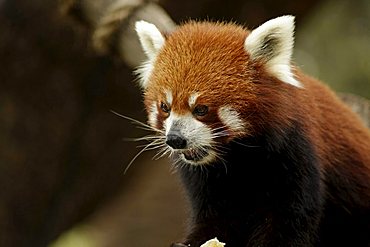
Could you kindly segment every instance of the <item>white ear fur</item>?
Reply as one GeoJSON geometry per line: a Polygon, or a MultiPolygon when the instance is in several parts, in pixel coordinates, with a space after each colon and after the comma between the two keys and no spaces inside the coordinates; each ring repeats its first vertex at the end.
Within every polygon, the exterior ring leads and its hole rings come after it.
{"type": "Polygon", "coordinates": [[[247,37],[244,44],[245,49],[250,55],[252,60],[260,60],[265,61],[268,71],[282,81],[297,87],[302,87],[301,83],[295,79],[293,74],[291,71],[291,59],[294,42],[294,17],[289,15],[287,16],[282,16],[268,21],[252,31],[247,37]]]}
{"type": "Polygon", "coordinates": [[[141,87],[145,89],[147,86],[148,80],[152,70],[154,61],[159,51],[165,43],[165,39],[161,33],[154,24],[149,23],[144,21],[139,21],[135,23],[135,29],[137,33],[142,47],[148,59],[136,70],[136,74],[138,75],[141,87]]]}
{"type": "Polygon", "coordinates": [[[148,57],[150,59],[154,58],[165,43],[165,39],[161,33],[154,24],[149,23],[144,21],[139,21],[135,23],[135,29],[139,37],[139,39],[144,51],[148,57]]]}

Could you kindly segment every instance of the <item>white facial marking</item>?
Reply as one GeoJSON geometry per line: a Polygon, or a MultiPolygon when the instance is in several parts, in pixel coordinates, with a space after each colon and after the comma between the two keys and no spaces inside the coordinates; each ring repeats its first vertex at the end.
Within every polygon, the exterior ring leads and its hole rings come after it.
{"type": "Polygon", "coordinates": [[[211,129],[207,126],[198,120],[193,117],[192,114],[179,115],[172,111],[170,115],[164,122],[165,130],[166,135],[171,129],[175,129],[179,131],[188,141],[191,146],[193,142],[202,145],[209,145],[212,139],[211,134],[211,129]]]}
{"type": "Polygon", "coordinates": [[[192,94],[191,94],[188,100],[189,107],[191,108],[195,105],[196,101],[200,94],[198,93],[194,93],[192,94]]]}
{"type": "Polygon", "coordinates": [[[251,55],[251,59],[260,59],[265,62],[268,70],[279,79],[284,82],[297,87],[303,87],[301,83],[294,78],[294,75],[291,71],[291,59],[294,42],[294,16],[282,16],[268,21],[252,31],[247,37],[244,44],[245,50],[251,55]]]}
{"type": "Polygon", "coordinates": [[[157,121],[158,111],[156,102],[153,102],[150,108],[150,110],[148,116],[148,121],[149,125],[152,125],[150,126],[155,127],[157,123],[157,121]]]}
{"type": "Polygon", "coordinates": [[[172,104],[173,99],[172,92],[170,90],[166,90],[165,92],[166,96],[166,100],[169,105],[171,106],[172,104]]]}
{"type": "Polygon", "coordinates": [[[240,134],[245,132],[245,127],[246,127],[244,122],[241,118],[239,113],[231,107],[229,106],[222,106],[218,111],[218,115],[220,119],[226,127],[227,126],[231,130],[237,134],[240,134]]]}
{"type": "Polygon", "coordinates": [[[207,155],[200,160],[197,161],[187,160],[182,152],[183,150],[177,150],[181,158],[186,162],[193,165],[200,165],[209,163],[215,160],[216,154],[211,148],[213,143],[212,135],[212,131],[209,127],[193,117],[191,113],[184,115],[179,115],[173,112],[172,111],[170,115],[164,122],[165,133],[166,135],[172,130],[179,131],[187,141],[187,145],[186,149],[203,150],[207,151],[207,155]]]}
{"type": "Polygon", "coordinates": [[[135,28],[139,38],[142,47],[148,59],[140,66],[135,71],[139,78],[141,87],[145,89],[147,86],[149,77],[153,69],[153,65],[158,54],[160,50],[163,46],[165,42],[165,39],[161,33],[156,26],[150,23],[143,21],[139,21],[135,23],[135,28]]]}

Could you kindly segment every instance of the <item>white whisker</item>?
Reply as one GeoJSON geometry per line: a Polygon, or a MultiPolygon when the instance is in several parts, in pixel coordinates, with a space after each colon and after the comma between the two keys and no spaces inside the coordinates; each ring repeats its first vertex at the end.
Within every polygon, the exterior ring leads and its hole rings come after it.
{"type": "Polygon", "coordinates": [[[226,126],[219,126],[221,127],[213,128],[212,131],[214,131],[215,133],[215,131],[228,129],[228,127],[226,126]]]}
{"type": "Polygon", "coordinates": [[[155,131],[163,134],[164,132],[164,131],[151,126],[147,124],[133,118],[123,115],[112,110],[109,111],[116,115],[127,120],[131,121],[133,123],[137,124],[138,126],[139,127],[145,130],[155,131]]]}
{"type": "Polygon", "coordinates": [[[149,150],[149,148],[153,145],[157,144],[156,141],[154,141],[152,142],[147,145],[135,155],[126,167],[124,171],[124,173],[125,175],[127,171],[131,166],[132,164],[136,159],[138,157],[145,151],[149,150]]]}
{"type": "Polygon", "coordinates": [[[180,157],[179,157],[175,160],[174,160],[170,170],[172,174],[176,173],[178,170],[184,168],[185,164],[184,163],[180,157]]]}
{"type": "Polygon", "coordinates": [[[225,174],[229,173],[228,172],[227,163],[226,165],[226,160],[220,156],[218,155],[216,155],[216,158],[220,160],[223,165],[225,169],[225,174]]]}
{"type": "Polygon", "coordinates": [[[216,133],[218,134],[213,134],[212,137],[213,138],[215,139],[216,138],[228,136],[230,136],[230,134],[226,133],[216,133]]]}
{"type": "Polygon", "coordinates": [[[236,143],[238,143],[236,144],[246,147],[250,148],[249,147],[255,148],[260,147],[262,146],[250,145],[239,142],[235,140],[232,141],[236,143]]]}
{"type": "Polygon", "coordinates": [[[164,132],[160,130],[153,127],[148,127],[140,126],[136,126],[136,128],[148,131],[155,131],[159,133],[162,133],[163,135],[164,132]]]}
{"type": "Polygon", "coordinates": [[[164,147],[154,156],[153,155],[153,160],[158,160],[162,158],[164,156],[170,152],[172,151],[166,146],[164,147]]]}
{"type": "Polygon", "coordinates": [[[149,141],[153,139],[158,139],[165,140],[165,136],[155,135],[147,135],[149,136],[145,136],[137,138],[123,138],[124,141],[149,141]]]}
{"type": "MultiPolygon", "coordinates": [[[[147,151],[152,150],[160,148],[165,147],[165,144],[156,144],[155,146],[153,145],[150,147],[145,150],[147,151]]],[[[144,145],[140,145],[136,147],[139,148],[146,147],[148,144],[144,145]]]]}

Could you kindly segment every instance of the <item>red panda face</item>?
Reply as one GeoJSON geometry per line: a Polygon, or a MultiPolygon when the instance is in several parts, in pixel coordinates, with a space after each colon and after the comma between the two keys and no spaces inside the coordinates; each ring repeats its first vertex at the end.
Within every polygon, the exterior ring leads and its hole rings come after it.
{"type": "MultiPolygon", "coordinates": [[[[254,123],[251,117],[256,110],[258,85],[254,81],[261,72],[255,68],[261,66],[261,61],[265,62],[269,71],[282,81],[295,86],[300,86],[290,73],[290,67],[285,60],[290,60],[290,54],[285,47],[281,47],[282,42],[290,44],[289,37],[279,37],[281,30],[276,28],[276,24],[258,28],[251,33],[238,26],[230,24],[190,23],[180,27],[165,39],[153,24],[138,22],[136,26],[142,46],[148,57],[148,61],[138,70],[144,92],[149,124],[156,129],[162,130],[167,144],[171,151],[184,161],[194,165],[208,164],[217,159],[222,159],[222,152],[221,148],[223,144],[244,136],[252,134],[254,123]],[[271,32],[265,29],[275,29],[271,32]]],[[[283,19],[278,23],[287,21],[283,19]]]]}
{"type": "MultiPolygon", "coordinates": [[[[191,94],[186,97],[186,101],[179,97],[174,97],[173,92],[168,89],[162,94],[147,95],[145,99],[147,105],[148,115],[148,122],[155,128],[163,130],[167,144],[174,154],[188,163],[196,165],[210,163],[217,158],[221,158],[219,154],[223,150],[219,150],[220,144],[245,133],[247,130],[247,125],[242,119],[238,112],[226,104],[219,106],[211,101],[207,100],[202,101],[201,92],[196,92],[191,94]]],[[[207,97],[205,93],[202,94],[207,97]]]]}

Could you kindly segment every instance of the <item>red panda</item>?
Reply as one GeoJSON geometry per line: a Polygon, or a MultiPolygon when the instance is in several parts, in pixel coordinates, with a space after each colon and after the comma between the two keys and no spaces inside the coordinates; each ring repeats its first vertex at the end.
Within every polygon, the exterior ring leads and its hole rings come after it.
{"type": "Polygon", "coordinates": [[[143,49],[148,59],[138,70],[148,116],[148,122],[160,135],[155,144],[166,146],[182,181],[191,206],[191,222],[188,235],[181,244],[171,245],[198,247],[207,240],[216,237],[230,247],[267,246],[370,246],[370,132],[353,112],[339,100],[329,88],[319,81],[305,74],[291,62],[294,39],[294,16],[282,16],[268,21],[251,31],[235,24],[190,21],[168,34],[163,34],[152,24],[142,21],[136,22],[136,30],[143,49]]]}

